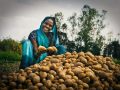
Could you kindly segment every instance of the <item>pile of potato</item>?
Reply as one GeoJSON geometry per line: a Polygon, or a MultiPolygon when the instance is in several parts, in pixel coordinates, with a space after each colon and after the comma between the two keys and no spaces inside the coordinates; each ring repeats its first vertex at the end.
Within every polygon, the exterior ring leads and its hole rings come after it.
{"type": "Polygon", "coordinates": [[[61,55],[57,55],[47,56],[42,62],[33,65],[24,69],[20,69],[18,72],[14,73],[10,73],[7,75],[2,75],[0,85],[0,90],[23,90],[120,90],[120,65],[114,63],[111,58],[107,57],[99,56],[95,56],[91,53],[89,52],[83,53],[85,52],[78,52],[80,53],[75,52],[71,53],[67,52],[65,54],[61,55]]]}

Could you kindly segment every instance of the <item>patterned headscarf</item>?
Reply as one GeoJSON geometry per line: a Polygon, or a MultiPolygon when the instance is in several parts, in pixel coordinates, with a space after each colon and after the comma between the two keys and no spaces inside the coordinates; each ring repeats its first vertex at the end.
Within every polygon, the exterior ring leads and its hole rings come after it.
{"type": "Polygon", "coordinates": [[[53,20],[53,24],[52,28],[53,36],[54,34],[53,38],[55,45],[55,46],[59,45],[59,40],[57,32],[57,27],[55,22],[55,18],[53,17],[46,17],[41,23],[40,27],[37,31],[37,36],[38,44],[46,47],[46,49],[49,45],[49,41],[46,35],[43,30],[43,24],[46,20],[51,19],[53,20]]]}

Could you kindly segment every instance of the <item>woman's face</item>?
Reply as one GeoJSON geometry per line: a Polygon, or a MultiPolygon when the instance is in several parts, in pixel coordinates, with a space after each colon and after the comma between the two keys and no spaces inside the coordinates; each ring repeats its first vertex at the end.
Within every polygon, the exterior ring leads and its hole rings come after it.
{"type": "Polygon", "coordinates": [[[53,24],[53,20],[51,19],[46,20],[43,24],[43,31],[45,32],[49,32],[52,28],[53,24]]]}

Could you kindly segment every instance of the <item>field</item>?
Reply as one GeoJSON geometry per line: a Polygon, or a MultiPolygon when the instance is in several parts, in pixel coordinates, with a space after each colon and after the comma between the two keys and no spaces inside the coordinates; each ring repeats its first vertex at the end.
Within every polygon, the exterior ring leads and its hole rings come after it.
{"type": "Polygon", "coordinates": [[[20,60],[18,61],[12,61],[4,60],[0,60],[0,75],[4,73],[7,74],[8,73],[15,72],[19,70],[20,60]]]}

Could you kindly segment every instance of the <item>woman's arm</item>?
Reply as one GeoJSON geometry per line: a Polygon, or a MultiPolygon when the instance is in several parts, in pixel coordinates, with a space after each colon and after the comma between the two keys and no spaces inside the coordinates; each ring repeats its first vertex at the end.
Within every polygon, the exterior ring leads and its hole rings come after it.
{"type": "Polygon", "coordinates": [[[31,32],[29,36],[30,37],[28,37],[31,42],[33,46],[33,49],[34,55],[36,59],[40,57],[39,56],[42,54],[38,53],[38,45],[36,39],[36,30],[35,30],[31,32]]]}
{"type": "Polygon", "coordinates": [[[41,54],[42,53],[38,52],[38,46],[36,40],[32,39],[31,41],[33,45],[34,53],[36,59],[38,59],[41,54]]]}
{"type": "Polygon", "coordinates": [[[36,53],[38,53],[38,46],[36,40],[32,39],[31,38],[32,45],[33,43],[33,48],[36,53]]]}

